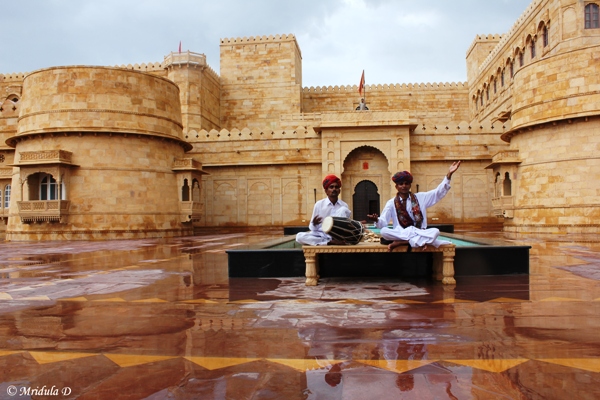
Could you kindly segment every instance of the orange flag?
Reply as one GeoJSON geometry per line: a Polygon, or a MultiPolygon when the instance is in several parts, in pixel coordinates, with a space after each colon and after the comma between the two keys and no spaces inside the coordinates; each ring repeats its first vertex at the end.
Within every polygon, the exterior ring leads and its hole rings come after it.
{"type": "Polygon", "coordinates": [[[364,71],[363,69],[362,75],[360,81],[358,90],[361,97],[362,97],[362,93],[365,85],[365,80],[364,71]]]}

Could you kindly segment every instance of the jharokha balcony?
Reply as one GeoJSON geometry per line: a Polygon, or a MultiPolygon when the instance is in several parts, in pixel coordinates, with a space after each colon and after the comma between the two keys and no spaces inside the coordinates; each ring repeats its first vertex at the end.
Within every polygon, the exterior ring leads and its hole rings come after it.
{"type": "Polygon", "coordinates": [[[492,198],[492,210],[495,216],[500,217],[509,218],[513,218],[514,206],[514,200],[513,196],[499,196],[501,197],[492,198]]]}
{"type": "Polygon", "coordinates": [[[202,215],[203,211],[202,207],[202,203],[198,202],[190,201],[180,201],[180,208],[181,222],[195,222],[200,221],[200,216],[202,215]]]}
{"type": "Polygon", "coordinates": [[[59,223],[63,222],[63,218],[67,216],[70,204],[70,201],[66,200],[35,200],[33,201],[18,201],[19,215],[21,219],[22,223],[58,222],[59,223]]]}

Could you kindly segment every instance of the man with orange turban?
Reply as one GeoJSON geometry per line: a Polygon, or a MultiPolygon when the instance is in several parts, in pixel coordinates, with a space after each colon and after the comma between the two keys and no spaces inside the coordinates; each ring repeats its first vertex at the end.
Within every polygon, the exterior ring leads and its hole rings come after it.
{"type": "Polygon", "coordinates": [[[308,232],[301,232],[297,234],[296,241],[304,245],[314,245],[343,244],[322,231],[322,222],[325,217],[332,216],[350,218],[351,212],[347,204],[339,198],[342,184],[340,179],[336,176],[331,174],[326,176],[323,181],[323,187],[327,197],[316,202],[314,206],[308,232]]]}
{"type": "Polygon", "coordinates": [[[388,247],[390,251],[401,244],[408,241],[411,247],[421,247],[425,248],[430,244],[436,247],[450,242],[438,240],[439,230],[435,228],[427,228],[427,217],[426,210],[441,200],[450,190],[450,181],[453,174],[459,168],[461,161],[457,161],[452,164],[443,180],[437,188],[428,192],[412,193],[410,190],[413,178],[409,171],[396,172],[392,178],[398,194],[387,202],[380,216],[376,214],[366,215],[370,219],[376,221],[376,226],[381,229],[381,238],[389,242],[388,247]],[[392,228],[388,228],[389,221],[392,221],[392,228]]]}

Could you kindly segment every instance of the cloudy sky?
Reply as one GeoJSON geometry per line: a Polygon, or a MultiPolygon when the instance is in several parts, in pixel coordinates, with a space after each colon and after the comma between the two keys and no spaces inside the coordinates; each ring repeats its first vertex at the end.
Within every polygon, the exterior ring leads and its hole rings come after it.
{"type": "Polygon", "coordinates": [[[303,61],[303,86],[356,85],[364,68],[367,84],[419,83],[432,82],[466,82],[465,53],[477,34],[499,34],[507,32],[532,1],[530,0],[267,0],[20,0],[2,2],[0,17],[3,39],[0,43],[0,73],[27,72],[42,68],[63,65],[114,65],[159,62],[171,51],[177,51],[181,41],[182,49],[205,54],[210,67],[219,72],[219,39],[294,33],[301,49],[303,61]]]}

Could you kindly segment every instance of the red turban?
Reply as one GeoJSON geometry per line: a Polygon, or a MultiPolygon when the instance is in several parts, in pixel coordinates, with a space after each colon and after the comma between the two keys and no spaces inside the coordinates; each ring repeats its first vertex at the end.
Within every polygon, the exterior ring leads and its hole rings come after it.
{"type": "Polygon", "coordinates": [[[402,182],[412,183],[413,181],[413,177],[410,172],[406,171],[401,171],[403,172],[397,172],[397,173],[393,175],[392,179],[394,183],[398,184],[402,182]]]}
{"type": "Polygon", "coordinates": [[[337,182],[340,188],[341,188],[341,181],[336,175],[330,174],[325,177],[323,181],[323,188],[326,189],[333,183],[337,182]]]}

